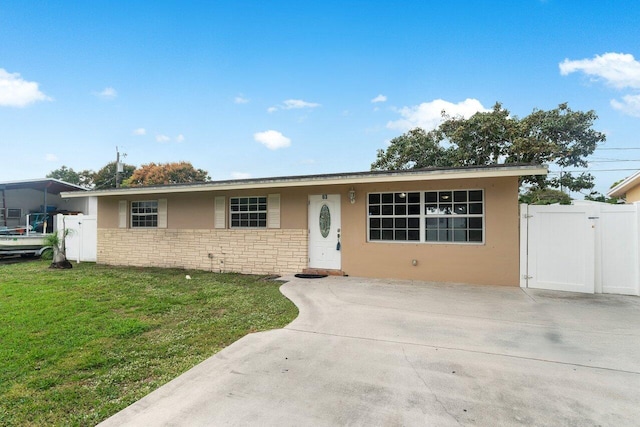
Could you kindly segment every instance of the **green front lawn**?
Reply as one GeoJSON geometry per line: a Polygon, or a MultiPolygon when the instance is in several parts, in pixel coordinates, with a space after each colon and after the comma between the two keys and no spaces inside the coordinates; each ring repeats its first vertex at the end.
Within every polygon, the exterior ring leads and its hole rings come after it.
{"type": "Polygon", "coordinates": [[[49,270],[46,260],[19,264],[0,265],[0,425],[93,425],[122,409],[250,332],[283,327],[297,316],[297,308],[278,291],[280,283],[253,276],[169,269],[114,267],[83,263],[70,270],[49,270]]]}

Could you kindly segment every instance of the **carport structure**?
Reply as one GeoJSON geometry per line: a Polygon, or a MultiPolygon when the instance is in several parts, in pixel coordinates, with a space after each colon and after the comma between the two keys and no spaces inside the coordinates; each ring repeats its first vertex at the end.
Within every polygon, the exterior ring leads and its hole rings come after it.
{"type": "Polygon", "coordinates": [[[85,211],[87,199],[63,200],[60,196],[61,192],[87,191],[82,187],[52,178],[0,182],[0,226],[9,227],[15,227],[20,225],[26,215],[32,212],[48,212],[52,210],[85,211]]]}

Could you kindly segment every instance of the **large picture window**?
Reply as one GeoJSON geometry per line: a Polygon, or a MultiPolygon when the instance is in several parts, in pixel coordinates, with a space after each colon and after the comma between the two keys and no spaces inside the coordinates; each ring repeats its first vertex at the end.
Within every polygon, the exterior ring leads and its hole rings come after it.
{"type": "Polygon", "coordinates": [[[368,233],[369,241],[408,241],[432,243],[484,243],[484,203],[483,190],[447,190],[445,191],[374,193],[368,194],[368,233]]]}
{"type": "Polygon", "coordinates": [[[426,230],[425,241],[430,242],[475,242],[479,243],[483,241],[483,190],[457,190],[455,191],[433,191],[425,192],[425,226],[426,230]]]}
{"type": "Polygon", "coordinates": [[[131,228],[139,228],[158,227],[158,200],[152,200],[150,201],[135,201],[131,202],[131,228]]]}
{"type": "Polygon", "coordinates": [[[419,192],[413,192],[409,193],[375,193],[369,194],[369,236],[370,240],[412,241],[420,241],[420,209],[421,205],[419,192]]]}
{"type": "Polygon", "coordinates": [[[261,196],[259,197],[234,197],[230,198],[230,222],[232,228],[267,228],[267,196],[261,196]]]}

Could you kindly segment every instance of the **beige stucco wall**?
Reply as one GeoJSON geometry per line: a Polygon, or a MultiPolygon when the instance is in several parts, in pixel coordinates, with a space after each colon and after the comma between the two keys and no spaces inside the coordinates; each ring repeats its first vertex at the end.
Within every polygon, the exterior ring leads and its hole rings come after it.
{"type": "Polygon", "coordinates": [[[637,185],[626,192],[625,197],[627,203],[632,203],[640,201],[640,185],[637,185]]]}
{"type": "Polygon", "coordinates": [[[367,277],[397,278],[419,280],[517,286],[519,282],[519,249],[518,178],[502,178],[500,179],[439,181],[405,185],[399,184],[370,186],[356,186],[357,200],[352,206],[343,196],[342,211],[343,241],[343,270],[351,275],[367,277]],[[445,244],[441,243],[367,242],[367,210],[366,192],[426,190],[445,190],[450,189],[485,189],[485,244],[445,244]],[[411,265],[415,258],[417,266],[411,265]]]}
{"type": "MultiPolygon", "coordinates": [[[[269,273],[284,274],[300,271],[307,266],[308,196],[314,194],[341,194],[342,217],[342,270],[347,274],[355,276],[518,286],[519,254],[518,181],[517,177],[486,179],[429,181],[417,183],[399,183],[355,185],[356,203],[350,204],[347,196],[350,186],[310,187],[254,191],[208,192],[147,197],[146,199],[168,198],[167,229],[135,230],[118,228],[118,202],[122,197],[101,197],[99,203],[98,228],[98,263],[116,264],[170,266],[218,271],[222,257],[226,271],[265,274],[269,273]],[[446,190],[451,189],[485,189],[485,244],[447,244],[367,242],[367,193],[385,191],[446,190]],[[276,193],[281,195],[281,227],[277,230],[213,230],[214,212],[214,197],[223,195],[227,197],[242,196],[264,196],[276,193]],[[411,265],[415,258],[417,266],[411,265]],[[213,261],[207,256],[213,254],[213,261]]],[[[142,200],[146,198],[134,197],[127,200],[142,200]]]]}

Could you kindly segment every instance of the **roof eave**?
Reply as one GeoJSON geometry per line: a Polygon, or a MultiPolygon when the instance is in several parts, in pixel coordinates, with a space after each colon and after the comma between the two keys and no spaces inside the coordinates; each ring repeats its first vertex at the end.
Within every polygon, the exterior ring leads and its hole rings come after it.
{"type": "Polygon", "coordinates": [[[44,188],[59,187],[68,188],[67,194],[73,191],[80,191],[84,192],[88,191],[86,188],[54,178],[41,178],[39,179],[33,179],[10,181],[0,182],[0,187],[7,189],[32,188],[40,190],[39,185],[44,188]]]}
{"type": "Polygon", "coordinates": [[[607,197],[625,197],[626,192],[635,186],[640,184],[640,170],[624,180],[614,187],[610,189],[607,193],[607,197]]]}
{"type": "Polygon", "coordinates": [[[71,192],[62,194],[62,198],[70,198],[90,196],[144,195],[216,191],[273,188],[283,188],[330,185],[354,185],[358,184],[440,180],[445,179],[465,179],[536,175],[547,175],[547,166],[528,166],[504,166],[497,168],[478,167],[474,168],[393,171],[384,173],[374,172],[353,173],[309,176],[301,176],[210,182],[206,183],[175,186],[143,187],[131,187],[119,189],[97,190],[91,191],[82,195],[71,192]]]}

